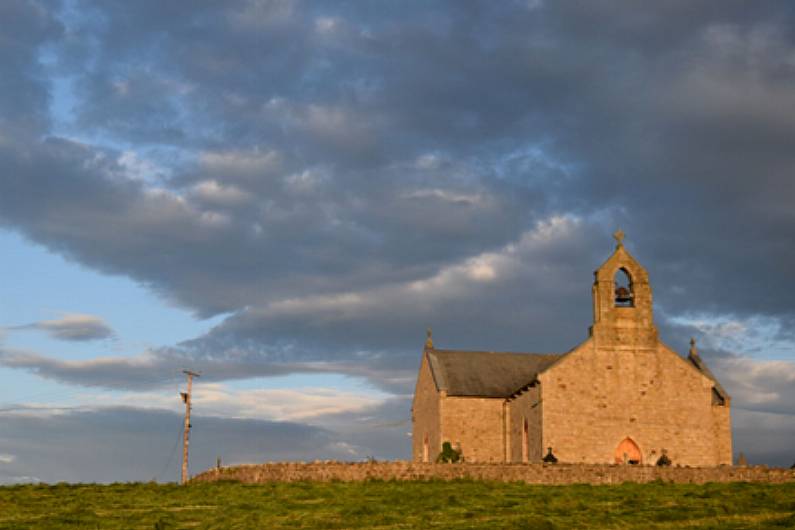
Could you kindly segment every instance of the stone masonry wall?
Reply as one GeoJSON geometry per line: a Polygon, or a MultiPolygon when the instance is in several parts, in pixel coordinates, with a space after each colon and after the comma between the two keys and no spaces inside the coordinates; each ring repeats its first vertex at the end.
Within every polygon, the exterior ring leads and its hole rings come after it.
{"type": "Polygon", "coordinates": [[[674,464],[697,466],[711,466],[731,463],[731,444],[728,407],[713,406],[711,399],[712,382],[683,359],[660,343],[653,349],[625,347],[605,348],[594,347],[593,341],[588,341],[540,377],[543,406],[543,446],[550,446],[562,463],[614,463],[616,446],[627,436],[638,445],[642,454],[642,463],[654,463],[664,449],[674,464]]]}
{"type": "Polygon", "coordinates": [[[493,398],[451,397],[441,397],[441,435],[442,441],[450,441],[454,448],[460,445],[461,452],[466,461],[477,462],[504,462],[504,399],[493,398]]]}
{"type": "Polygon", "coordinates": [[[222,480],[232,480],[250,483],[309,481],[416,480],[442,480],[469,479],[556,485],[581,483],[596,484],[619,484],[625,482],[645,483],[657,480],[679,483],[736,482],[740,481],[778,483],[795,481],[795,470],[763,467],[736,467],[726,466],[703,468],[614,465],[478,464],[432,464],[398,461],[394,462],[355,463],[329,462],[303,463],[294,462],[236,466],[209,470],[193,478],[193,482],[208,482],[222,480]]]}
{"type": "Polygon", "coordinates": [[[653,318],[653,296],[647,272],[623,246],[623,234],[618,231],[616,250],[596,272],[592,288],[594,317],[589,339],[537,375],[538,385],[509,400],[497,397],[452,397],[436,390],[425,353],[420,371],[413,410],[414,425],[413,460],[423,460],[426,435],[430,442],[429,459],[434,460],[445,440],[459,447],[467,463],[520,462],[524,459],[523,425],[528,420],[528,461],[537,462],[549,446],[562,464],[611,464],[628,458],[652,465],[665,452],[675,465],[694,466],[731,465],[732,456],[730,399],[722,406],[711,403],[714,380],[660,342],[653,318]],[[627,276],[629,283],[620,300],[616,294],[616,275],[627,276]]]}
{"type": "Polygon", "coordinates": [[[412,435],[412,456],[414,461],[423,462],[425,455],[424,443],[426,435],[428,440],[428,461],[433,462],[441,450],[440,423],[440,398],[435,385],[428,362],[427,355],[424,354],[422,360],[412,407],[412,420],[413,424],[412,435]]]}
{"type": "Polygon", "coordinates": [[[508,461],[516,463],[529,462],[540,462],[542,457],[542,439],[541,404],[539,400],[539,388],[535,386],[528,389],[517,397],[509,401],[509,412],[508,461]],[[523,432],[525,419],[528,423],[527,444],[527,460],[524,460],[524,453],[523,446],[525,442],[523,432]]]}
{"type": "Polygon", "coordinates": [[[730,407],[726,406],[711,406],[713,423],[712,428],[716,435],[716,449],[718,456],[718,462],[722,464],[727,464],[732,462],[733,451],[731,426],[730,407]]]}

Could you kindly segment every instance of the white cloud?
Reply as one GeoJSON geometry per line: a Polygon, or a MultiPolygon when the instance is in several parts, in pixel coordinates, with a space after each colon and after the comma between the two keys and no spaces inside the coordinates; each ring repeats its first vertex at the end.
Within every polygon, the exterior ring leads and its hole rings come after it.
{"type": "MultiPolygon", "coordinates": [[[[314,419],[331,414],[358,413],[382,404],[388,396],[379,392],[359,393],[328,387],[238,389],[224,383],[205,383],[195,380],[193,390],[193,400],[194,414],[228,418],[310,422],[314,419]]],[[[84,392],[77,399],[88,406],[101,402],[102,407],[125,406],[134,403],[137,408],[164,409],[179,412],[184,408],[178,393],[163,390],[156,392],[121,393],[117,392],[84,392]]]]}
{"type": "Polygon", "coordinates": [[[11,463],[15,461],[16,459],[17,458],[13,455],[7,454],[0,454],[0,463],[5,464],[11,463]]]}
{"type": "Polygon", "coordinates": [[[340,154],[345,153],[364,153],[369,148],[375,148],[380,126],[383,125],[380,116],[367,114],[365,110],[349,104],[303,103],[280,98],[273,98],[262,106],[264,121],[281,123],[283,128],[291,134],[299,133],[301,140],[322,148],[340,150],[340,154]]]}
{"type": "Polygon", "coordinates": [[[687,313],[667,318],[676,325],[694,328],[702,335],[699,346],[706,349],[719,349],[738,353],[742,356],[750,356],[769,359],[792,359],[795,351],[795,341],[785,333],[781,320],[773,317],[756,315],[745,317],[729,315],[698,313],[687,313]]]}
{"type": "Polygon", "coordinates": [[[127,178],[144,182],[156,182],[161,180],[171,174],[171,170],[159,165],[151,160],[145,158],[134,151],[126,150],[118,157],[117,162],[125,169],[127,178]]]}
{"type": "Polygon", "coordinates": [[[328,177],[322,170],[315,168],[291,174],[285,177],[285,183],[288,190],[295,193],[307,193],[316,190],[328,177]]]}
{"type": "Polygon", "coordinates": [[[231,219],[229,215],[220,212],[210,211],[205,211],[200,214],[199,221],[202,226],[221,228],[224,227],[228,227],[231,223],[231,219]]]}
{"type": "Polygon", "coordinates": [[[387,309],[393,313],[398,308],[436,307],[428,304],[443,303],[452,299],[476,296],[475,290],[487,283],[517,281],[517,276],[524,270],[533,269],[528,257],[546,246],[568,240],[580,224],[579,218],[554,216],[537,224],[533,229],[522,234],[518,240],[494,252],[486,252],[439,269],[433,275],[423,279],[391,284],[366,290],[291,298],[272,302],[259,308],[252,308],[249,313],[255,317],[266,318],[306,315],[322,316],[327,321],[362,318],[387,309]]]}
{"type": "Polygon", "coordinates": [[[205,180],[194,185],[191,191],[194,196],[204,202],[224,206],[236,206],[250,201],[253,197],[248,193],[232,185],[228,185],[222,184],[215,180],[205,180]]]}
{"type": "Polygon", "coordinates": [[[467,271],[470,278],[476,281],[481,281],[486,282],[494,280],[498,277],[494,267],[484,260],[476,260],[470,264],[467,271]]]}
{"type": "Polygon", "coordinates": [[[316,31],[322,34],[327,34],[332,33],[338,28],[340,24],[340,19],[333,17],[318,17],[315,21],[315,27],[316,31]]]}
{"type": "Polygon", "coordinates": [[[440,155],[435,153],[426,153],[417,157],[414,166],[418,169],[427,171],[439,169],[447,160],[440,155]]]}
{"type": "Polygon", "coordinates": [[[717,358],[712,361],[714,372],[723,385],[733,397],[733,406],[737,408],[744,408],[761,411],[776,412],[788,412],[795,415],[795,363],[781,360],[759,360],[736,356],[717,358]]]}
{"type": "Polygon", "coordinates": [[[363,448],[359,446],[354,445],[344,441],[340,441],[330,444],[332,448],[338,451],[343,454],[347,455],[351,457],[359,457],[363,455],[363,448]]]}
{"type": "Polygon", "coordinates": [[[281,169],[283,161],[281,156],[276,150],[263,150],[255,149],[246,151],[236,150],[212,151],[205,151],[200,155],[199,160],[201,167],[206,171],[212,174],[222,175],[226,177],[236,177],[255,178],[274,173],[281,169]]]}
{"type": "Polygon", "coordinates": [[[488,201],[488,198],[482,194],[468,193],[463,193],[437,188],[430,189],[426,188],[405,193],[403,197],[407,199],[423,199],[430,198],[442,201],[456,204],[475,205],[479,205],[488,201]]]}
{"type": "Polygon", "coordinates": [[[538,222],[534,230],[524,234],[523,239],[528,237],[539,242],[547,242],[565,240],[571,235],[571,233],[579,227],[581,223],[581,219],[572,215],[554,215],[538,222]]]}
{"type": "Polygon", "coordinates": [[[273,419],[279,421],[306,421],[319,416],[350,412],[359,412],[382,403],[384,399],[366,394],[361,394],[330,388],[267,389],[235,390],[220,384],[210,384],[197,387],[195,398],[195,404],[212,415],[245,418],[273,419]]]}

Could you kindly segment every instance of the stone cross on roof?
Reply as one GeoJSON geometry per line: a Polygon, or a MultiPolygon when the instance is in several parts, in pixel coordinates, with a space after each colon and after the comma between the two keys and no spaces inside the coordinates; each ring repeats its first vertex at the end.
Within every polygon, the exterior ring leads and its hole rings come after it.
{"type": "Polygon", "coordinates": [[[613,235],[613,236],[616,240],[619,247],[623,246],[623,240],[625,236],[624,232],[620,229],[618,229],[613,235]]]}

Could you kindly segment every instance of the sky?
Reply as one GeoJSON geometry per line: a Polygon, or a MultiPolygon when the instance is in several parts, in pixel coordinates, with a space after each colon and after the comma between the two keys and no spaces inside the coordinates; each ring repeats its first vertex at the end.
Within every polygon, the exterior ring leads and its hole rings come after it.
{"type": "Polygon", "coordinates": [[[790,466],[795,460],[795,240],[795,5],[786,1],[670,1],[642,5],[627,0],[330,2],[251,0],[165,2],[153,0],[7,0],[0,3],[0,380],[0,482],[177,480],[185,368],[196,370],[191,456],[192,473],[212,465],[283,460],[410,458],[410,404],[427,326],[439,348],[562,353],[585,340],[591,320],[591,273],[612,253],[612,231],[624,229],[627,247],[649,271],[661,339],[684,355],[693,336],[702,356],[731,395],[735,454],[742,450],[751,463],[790,466]]]}

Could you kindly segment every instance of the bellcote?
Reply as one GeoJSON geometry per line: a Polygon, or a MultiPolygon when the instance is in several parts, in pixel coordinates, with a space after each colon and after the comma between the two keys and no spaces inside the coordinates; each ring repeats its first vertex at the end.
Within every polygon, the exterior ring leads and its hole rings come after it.
{"type": "Polygon", "coordinates": [[[593,323],[591,333],[598,346],[613,347],[654,347],[657,341],[657,332],[653,320],[652,294],[647,271],[625,248],[623,243],[624,233],[619,230],[614,234],[617,244],[613,253],[595,272],[595,280],[592,288],[593,304],[593,323]]]}

